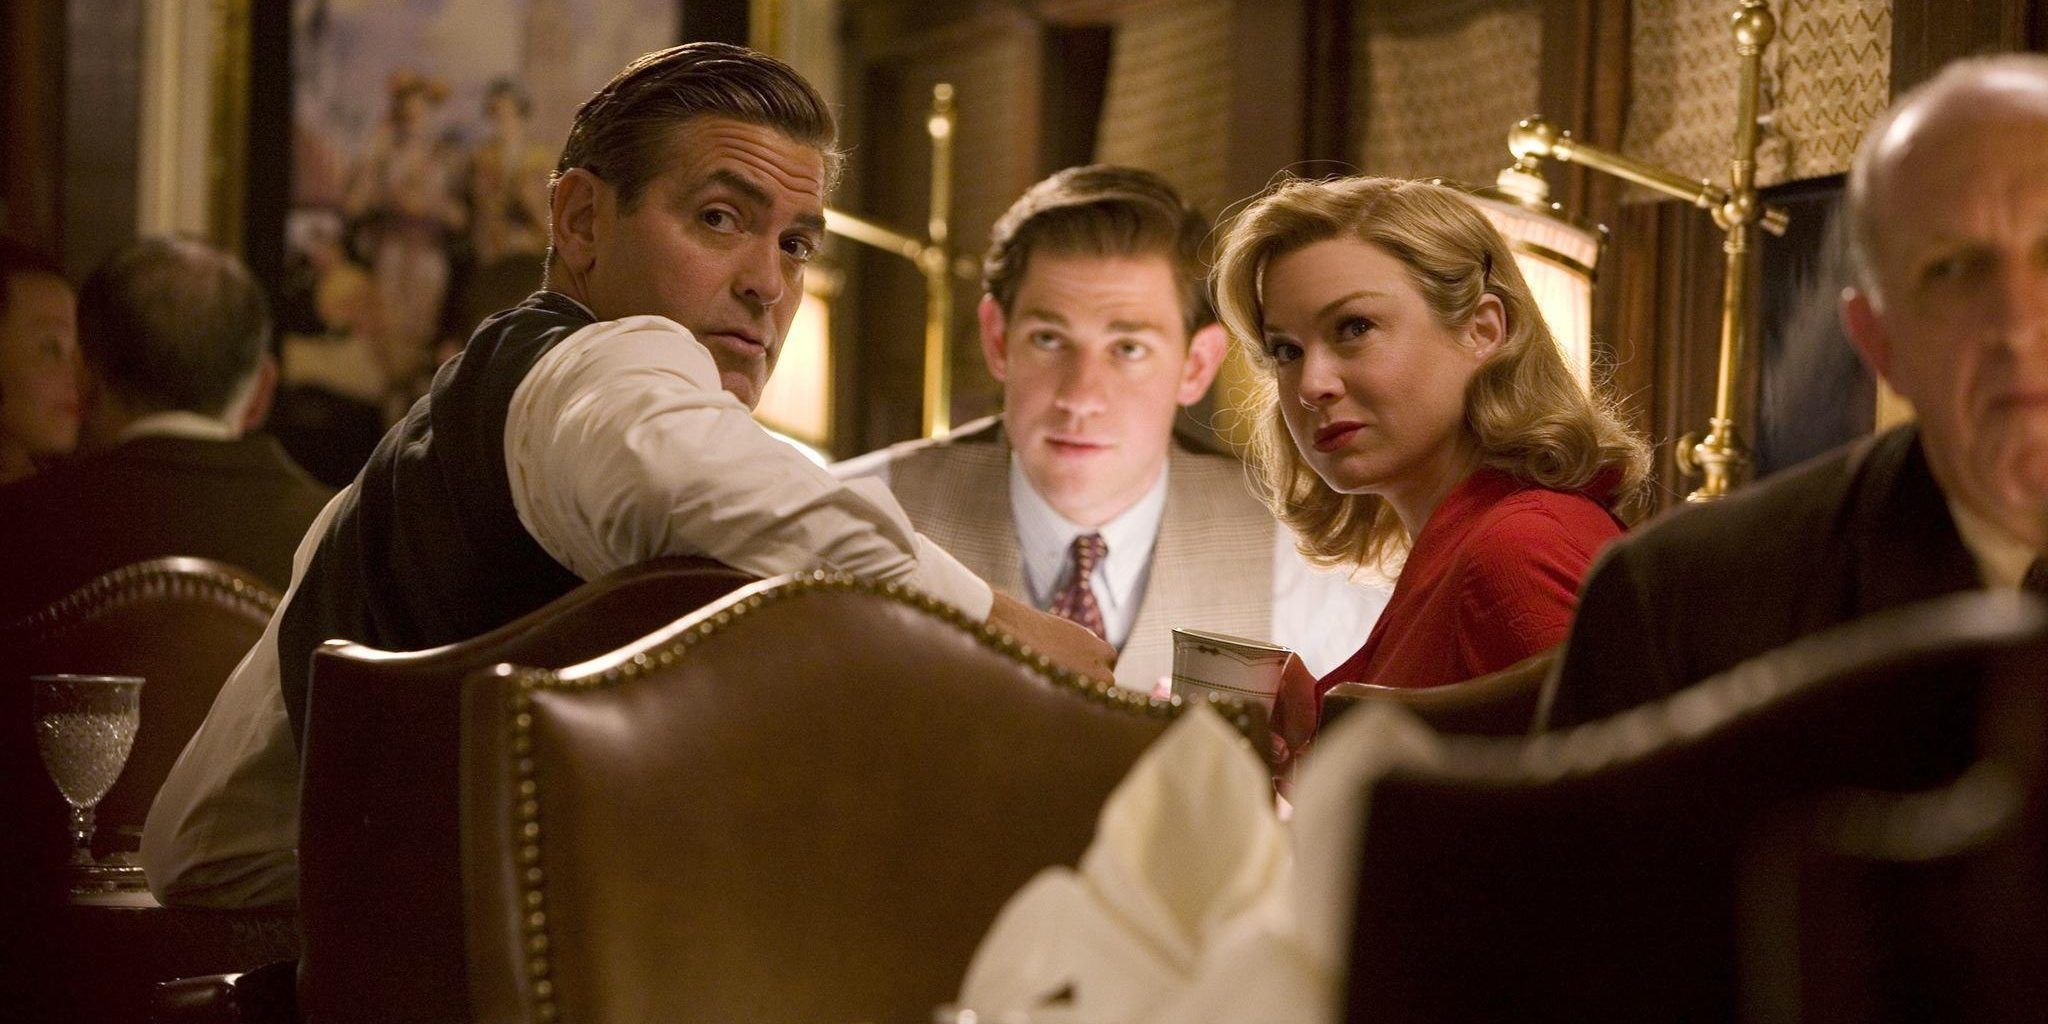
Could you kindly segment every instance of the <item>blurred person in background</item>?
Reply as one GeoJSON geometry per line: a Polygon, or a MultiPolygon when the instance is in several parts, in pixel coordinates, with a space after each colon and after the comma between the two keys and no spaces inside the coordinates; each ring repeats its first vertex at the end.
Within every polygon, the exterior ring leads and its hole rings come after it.
{"type": "Polygon", "coordinates": [[[74,295],[54,257],[14,240],[0,236],[0,485],[27,478],[50,460],[72,452],[81,427],[74,295]]]}
{"type": "Polygon", "coordinates": [[[0,488],[0,561],[12,576],[3,602],[17,612],[35,610],[110,570],[153,558],[194,555],[242,567],[280,591],[288,581],[291,553],[332,492],[312,481],[267,434],[254,433],[267,413],[276,376],[268,303],[260,287],[237,258],[200,242],[150,238],[115,253],[88,278],[78,293],[79,344],[84,356],[85,421],[79,457],[30,479],[0,488]]]}

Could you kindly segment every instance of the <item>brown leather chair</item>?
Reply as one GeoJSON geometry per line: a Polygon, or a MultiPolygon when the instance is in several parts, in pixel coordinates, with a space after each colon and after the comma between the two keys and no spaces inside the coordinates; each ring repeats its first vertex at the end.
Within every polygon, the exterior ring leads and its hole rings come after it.
{"type": "Polygon", "coordinates": [[[1104,798],[1177,709],[1034,661],[1012,641],[915,592],[838,577],[803,576],[749,591],[605,658],[561,673],[506,668],[470,681],[464,693],[463,833],[475,1015],[492,1021],[921,1021],[956,994],[973,950],[1004,902],[1044,866],[1074,862],[1087,845],[1104,798]]]}
{"type": "Polygon", "coordinates": [[[1840,786],[1904,792],[1949,781],[1976,759],[1976,717],[1988,663],[2001,653],[2028,650],[2039,665],[2048,619],[2040,604],[2018,594],[1971,593],[1882,614],[1804,639],[1667,699],[1604,721],[1526,741],[1451,739],[1439,763],[1406,765],[1370,782],[1370,819],[1361,843],[1348,1019],[1383,1024],[1417,1021],[1508,1019],[1523,1021],[1734,1020],[1738,1015],[1737,881],[1746,844],[1781,808],[1840,786]]]}
{"type": "Polygon", "coordinates": [[[467,993],[459,878],[457,761],[460,681],[479,668],[506,661],[556,668],[601,655],[754,581],[754,577],[706,559],[673,557],[643,563],[582,587],[511,624],[466,642],[419,652],[389,653],[335,641],[314,654],[302,762],[299,912],[305,943],[299,997],[305,1016],[312,1020],[447,1021],[466,1019],[467,993]]]}
{"type": "Polygon", "coordinates": [[[143,676],[140,726],[124,771],[96,810],[100,831],[139,830],[162,780],[206,715],[228,675],[260,637],[280,599],[249,572],[226,564],[200,558],[174,557],[141,562],[103,574],[47,608],[0,629],[0,649],[13,661],[8,685],[25,685],[27,676],[54,673],[143,676]]]}
{"type": "Polygon", "coordinates": [[[1560,649],[1553,647],[1493,673],[1445,686],[1417,688],[1360,683],[1340,683],[1325,692],[1323,708],[1324,727],[1358,705],[1372,700],[1401,705],[1441,733],[1507,737],[1530,735],[1534,725],[1538,699],[1560,649]]]}

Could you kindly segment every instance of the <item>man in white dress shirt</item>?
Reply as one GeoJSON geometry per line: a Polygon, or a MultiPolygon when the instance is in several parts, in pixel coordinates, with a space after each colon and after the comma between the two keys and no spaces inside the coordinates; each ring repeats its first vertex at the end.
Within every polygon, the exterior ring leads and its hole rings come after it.
{"type": "Polygon", "coordinates": [[[1208,306],[1200,256],[1209,225],[1159,176],[1139,169],[1099,165],[1065,169],[1029,189],[996,223],[984,265],[985,294],[979,306],[981,344],[991,373],[1004,385],[1004,413],[936,440],[895,446],[834,467],[843,479],[886,479],[915,525],[1001,591],[1083,622],[1118,648],[1117,683],[1150,692],[1171,672],[1171,628],[1197,627],[1281,643],[1296,650],[1315,673],[1331,670],[1365,641],[1388,591],[1308,568],[1296,551],[1293,538],[1253,496],[1237,459],[1192,451],[1173,440],[1175,413],[1202,398],[1218,371],[1227,343],[1208,306]]]}
{"type": "Polygon", "coordinates": [[[145,830],[142,859],[152,889],[165,904],[238,908],[286,903],[296,897],[297,759],[310,654],[325,638],[344,637],[384,649],[422,649],[479,635],[606,573],[661,554],[703,554],[760,577],[819,567],[915,585],[1074,667],[1107,678],[1111,649],[1076,626],[992,593],[988,585],[916,531],[884,488],[843,484],[764,432],[750,418],[802,294],[804,266],[823,239],[823,197],[836,162],[833,119],[818,93],[783,63],[737,47],[697,42],[637,59],[578,111],[551,187],[551,248],[543,291],[484,322],[409,415],[386,436],[355,483],[324,509],[296,556],[292,587],[261,641],[238,668],[156,799],[145,830]]]}

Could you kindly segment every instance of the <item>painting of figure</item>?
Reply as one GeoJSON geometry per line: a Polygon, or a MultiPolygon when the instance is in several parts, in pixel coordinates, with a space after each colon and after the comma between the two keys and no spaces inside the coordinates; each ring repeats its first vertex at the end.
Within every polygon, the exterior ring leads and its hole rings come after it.
{"type": "MultiPolygon", "coordinates": [[[[324,448],[343,435],[372,439],[426,388],[438,364],[456,351],[480,316],[514,303],[538,285],[547,236],[547,182],[576,106],[634,56],[677,42],[677,0],[293,0],[292,192],[286,227],[287,267],[280,312],[285,384],[277,426],[296,453],[293,424],[325,430],[324,448]]],[[[351,475],[360,458],[321,450],[303,461],[351,475]]]]}

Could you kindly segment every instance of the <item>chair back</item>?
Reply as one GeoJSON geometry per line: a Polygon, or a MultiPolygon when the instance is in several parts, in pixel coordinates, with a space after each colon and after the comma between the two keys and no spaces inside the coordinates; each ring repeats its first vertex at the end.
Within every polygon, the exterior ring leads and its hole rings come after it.
{"type": "MultiPolygon", "coordinates": [[[[1090,840],[1103,800],[1179,707],[1073,675],[917,592],[840,577],[804,576],[750,590],[606,658],[559,674],[511,669],[472,680],[465,693],[463,805],[473,991],[479,1017],[491,1020],[613,1022],[656,1020],[919,1021],[956,996],[974,949],[1004,903],[1043,867],[1076,862],[1090,840]]],[[[1256,725],[1234,705],[1240,730],[1256,725]]]]}
{"type": "Polygon", "coordinates": [[[2048,689],[2037,650],[2030,659],[2002,658],[1982,704],[1983,758],[1953,782],[1931,790],[1899,794],[1839,788],[1788,809],[1762,831],[1743,857],[1740,915],[1744,1021],[1754,1024],[2012,1024],[2039,1021],[2048,996],[2048,859],[2048,689]]]}
{"type": "Polygon", "coordinates": [[[420,652],[384,652],[335,640],[314,654],[303,748],[299,862],[301,925],[305,936],[301,1005],[311,1019],[403,1021],[463,1020],[467,1010],[458,841],[458,763],[460,682],[475,670],[505,661],[558,668],[608,652],[752,581],[754,577],[703,558],[670,557],[642,563],[585,586],[497,630],[468,641],[420,652]]]}
{"type": "Polygon", "coordinates": [[[1516,738],[1530,734],[1534,725],[1537,702],[1560,649],[1555,646],[1498,671],[1469,680],[1441,686],[1418,688],[1353,682],[1337,684],[1324,693],[1323,716],[1325,727],[1349,710],[1365,702],[1378,701],[1399,704],[1442,733],[1516,738]]]}
{"type": "Polygon", "coordinates": [[[158,788],[206,715],[226,678],[260,637],[280,598],[246,570],[202,558],[172,557],[136,563],[106,573],[45,608],[0,629],[0,648],[14,660],[6,685],[25,687],[27,676],[56,673],[143,676],[140,723],[131,753],[117,782],[97,807],[99,829],[140,829],[158,788]]]}
{"type": "Polygon", "coordinates": [[[1872,616],[1771,652],[1674,696],[1608,720],[1523,742],[1450,740],[1441,763],[1401,767],[1370,783],[1368,821],[1360,851],[1348,1019],[1383,1024],[1422,1020],[1514,1019],[1522,1021],[1731,1020],[1738,1016],[1737,883],[1746,844],[1778,809],[1839,786],[1902,791],[1950,781],[1975,759],[1976,709],[1988,664],[1998,653],[2040,645],[2048,618],[2038,603],[2017,594],[1969,593],[1872,616]]]}

